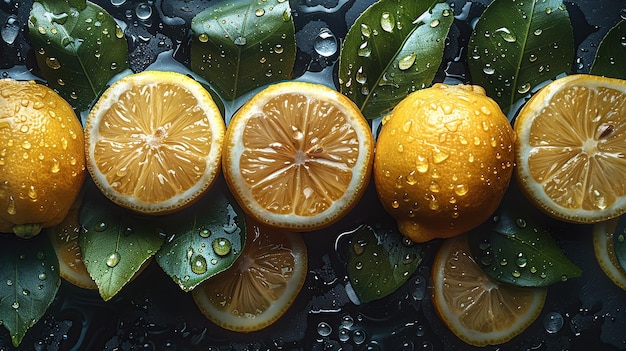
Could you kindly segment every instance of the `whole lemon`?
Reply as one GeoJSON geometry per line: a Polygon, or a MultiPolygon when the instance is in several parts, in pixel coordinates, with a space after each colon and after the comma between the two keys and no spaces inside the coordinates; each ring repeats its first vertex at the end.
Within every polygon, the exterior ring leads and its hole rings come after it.
{"type": "Polygon", "coordinates": [[[438,83],[431,87],[414,92],[402,100],[391,113],[383,118],[381,130],[377,139],[373,173],[378,196],[384,207],[396,220],[402,234],[416,242],[423,242],[436,238],[452,237],[476,227],[490,217],[499,204],[508,185],[513,171],[515,134],[510,123],[497,104],[486,95],[483,87],[468,85],[447,85],[438,83]]]}
{"type": "Polygon", "coordinates": [[[0,82],[0,233],[14,233],[19,236],[28,238],[38,234],[41,229],[59,224],[65,217],[78,194],[85,177],[85,162],[84,137],[81,124],[71,106],[50,88],[32,81],[19,81],[3,78],[0,82]]]}

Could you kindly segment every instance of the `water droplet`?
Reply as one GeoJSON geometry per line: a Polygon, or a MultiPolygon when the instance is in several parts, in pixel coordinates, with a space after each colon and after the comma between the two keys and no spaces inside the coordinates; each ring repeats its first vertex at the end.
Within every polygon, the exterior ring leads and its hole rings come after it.
{"type": "Polygon", "coordinates": [[[105,231],[108,227],[108,225],[106,222],[102,221],[100,222],[95,224],[94,226],[94,230],[97,232],[101,232],[105,231]]]}
{"type": "Polygon", "coordinates": [[[438,26],[440,22],[439,19],[435,19],[431,21],[430,24],[429,24],[431,28],[434,28],[438,26]]]}
{"type": "Polygon", "coordinates": [[[519,89],[517,89],[517,92],[521,94],[525,94],[530,91],[530,83],[527,83],[519,87],[519,89]]]}
{"type": "Polygon", "coordinates": [[[224,238],[217,238],[219,239],[215,239],[212,243],[212,247],[215,252],[218,256],[223,256],[227,255],[231,252],[232,248],[232,244],[228,239],[224,238]]]}
{"type": "Polygon", "coordinates": [[[529,59],[530,62],[535,62],[537,60],[537,56],[534,54],[530,54],[529,59]]]}
{"type": "Polygon", "coordinates": [[[320,31],[314,41],[314,48],[316,52],[320,55],[325,57],[329,57],[333,55],[337,52],[338,48],[338,44],[337,39],[330,29],[326,28],[320,29],[320,31]]]}
{"type": "Polygon", "coordinates": [[[544,317],[543,322],[544,327],[546,331],[551,334],[558,333],[556,332],[560,331],[564,324],[564,320],[562,315],[557,312],[550,312],[544,317]]]}
{"type": "Polygon", "coordinates": [[[517,256],[515,262],[518,267],[522,268],[526,267],[528,259],[524,256],[524,254],[520,252],[517,256]]]}
{"type": "Polygon", "coordinates": [[[324,322],[320,322],[317,327],[317,331],[320,336],[329,336],[332,332],[332,328],[328,323],[324,322]]]}
{"type": "Polygon", "coordinates": [[[364,330],[360,329],[355,329],[352,334],[352,338],[353,342],[357,345],[360,345],[364,343],[367,337],[367,335],[364,330]]]}
{"type": "Polygon", "coordinates": [[[199,230],[199,234],[202,238],[206,238],[210,237],[211,233],[211,230],[206,228],[203,228],[199,230]]]}
{"type": "Polygon", "coordinates": [[[45,61],[47,66],[52,69],[55,70],[57,70],[61,68],[61,65],[57,58],[53,57],[47,57],[45,61]]]}
{"type": "Polygon", "coordinates": [[[546,7],[545,12],[547,14],[551,14],[552,12],[552,8],[550,7],[546,7]]]}
{"type": "Polygon", "coordinates": [[[527,226],[527,222],[522,218],[517,218],[515,221],[515,222],[518,227],[523,229],[524,228],[527,226]]]}
{"type": "Polygon", "coordinates": [[[380,19],[380,24],[382,29],[387,32],[392,32],[394,28],[395,24],[395,19],[393,15],[391,13],[387,12],[383,12],[380,19]]]}
{"type": "Polygon", "coordinates": [[[192,258],[190,262],[192,272],[196,274],[203,274],[207,272],[207,262],[204,256],[203,256],[199,254],[192,258]]]}
{"type": "Polygon", "coordinates": [[[355,269],[360,270],[363,268],[363,263],[361,261],[357,261],[355,264],[355,269]]]}
{"type": "Polygon", "coordinates": [[[114,252],[110,254],[106,260],[106,265],[111,268],[117,266],[121,258],[119,253],[118,252],[114,252]]]}
{"type": "Polygon", "coordinates": [[[9,196],[8,206],[7,207],[6,212],[11,215],[15,215],[16,214],[16,210],[15,203],[13,196],[9,196]]]}
{"type": "Polygon", "coordinates": [[[147,3],[141,3],[139,4],[138,4],[135,10],[135,13],[137,17],[141,20],[146,20],[150,18],[152,14],[152,7],[147,3]]]}
{"type": "Polygon", "coordinates": [[[537,36],[541,35],[543,31],[541,30],[543,29],[537,29],[532,33],[537,36]]]}
{"type": "Polygon", "coordinates": [[[370,56],[372,51],[369,45],[369,43],[368,41],[364,41],[359,47],[359,48],[357,52],[358,56],[363,57],[368,57],[370,56]]]}
{"type": "Polygon", "coordinates": [[[9,279],[6,281],[7,286],[11,286],[13,285],[13,281],[9,279]]]}
{"type": "Polygon", "coordinates": [[[246,45],[247,41],[247,39],[246,38],[242,36],[239,36],[235,38],[233,42],[234,42],[235,45],[243,46],[246,45]]]}
{"type": "Polygon", "coordinates": [[[209,38],[209,36],[205,33],[201,33],[198,37],[198,39],[199,41],[204,43],[208,42],[209,38]]]}
{"type": "Polygon", "coordinates": [[[265,10],[262,8],[260,8],[256,10],[255,13],[256,16],[259,17],[263,16],[265,14],[265,10]]]}
{"type": "Polygon", "coordinates": [[[19,310],[20,305],[18,301],[14,301],[11,305],[12,308],[17,310],[18,308],[19,310]]]}
{"type": "Polygon", "coordinates": [[[40,281],[44,281],[48,278],[47,277],[46,273],[42,273],[44,272],[40,273],[38,276],[38,278],[40,281]]]}
{"type": "Polygon", "coordinates": [[[417,55],[414,53],[412,53],[408,55],[401,58],[398,62],[398,66],[400,70],[406,70],[413,66],[416,60],[417,55]]]}
{"type": "Polygon", "coordinates": [[[421,173],[424,173],[428,171],[429,167],[429,163],[428,159],[420,155],[418,155],[416,161],[416,170],[421,173]]]}
{"type": "Polygon", "coordinates": [[[516,37],[514,33],[512,33],[509,29],[505,27],[502,27],[495,30],[495,33],[499,33],[504,41],[511,43],[512,43],[516,41],[516,37]]]}
{"type": "Polygon", "coordinates": [[[274,48],[274,52],[278,54],[282,54],[284,51],[284,47],[280,44],[276,44],[274,48]]]}
{"type": "Polygon", "coordinates": [[[362,23],[360,26],[362,36],[366,38],[370,38],[370,37],[372,33],[371,28],[366,24],[362,23]]]}
{"type": "Polygon", "coordinates": [[[483,68],[483,72],[488,75],[493,75],[495,73],[495,69],[490,65],[492,64],[487,63],[483,68]]]}
{"type": "Polygon", "coordinates": [[[357,70],[356,75],[356,77],[355,78],[357,82],[361,84],[365,84],[367,81],[367,74],[363,72],[363,67],[361,67],[357,70]]]}

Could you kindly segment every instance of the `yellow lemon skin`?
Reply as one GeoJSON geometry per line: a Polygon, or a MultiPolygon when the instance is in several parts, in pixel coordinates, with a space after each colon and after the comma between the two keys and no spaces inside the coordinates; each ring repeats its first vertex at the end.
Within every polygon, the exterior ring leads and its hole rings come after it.
{"type": "Polygon", "coordinates": [[[374,180],[379,198],[385,208],[396,220],[401,233],[415,242],[425,242],[435,238],[451,237],[470,230],[488,219],[497,208],[508,186],[513,171],[515,134],[510,123],[497,104],[486,95],[482,86],[458,85],[452,86],[438,83],[431,87],[414,92],[401,101],[390,114],[383,118],[381,130],[377,139],[373,170],[374,180]]]}
{"type": "Polygon", "coordinates": [[[37,235],[41,229],[57,225],[64,219],[77,196],[84,181],[86,172],[83,133],[81,124],[71,106],[55,92],[49,88],[33,81],[18,81],[10,79],[2,79],[0,85],[0,233],[14,233],[19,236],[27,238],[37,235]]]}

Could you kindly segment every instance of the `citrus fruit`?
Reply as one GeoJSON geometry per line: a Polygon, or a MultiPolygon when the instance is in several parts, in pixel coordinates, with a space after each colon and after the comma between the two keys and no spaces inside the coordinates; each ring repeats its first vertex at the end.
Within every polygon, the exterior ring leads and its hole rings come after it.
{"type": "Polygon", "coordinates": [[[96,185],[110,200],[121,206],[143,214],[165,214],[184,208],[195,201],[210,188],[220,170],[221,154],[225,125],[220,112],[210,95],[198,82],[182,74],[173,72],[146,71],[127,76],[117,81],[106,90],[89,113],[85,127],[87,158],[87,167],[96,185]]]}
{"type": "Polygon", "coordinates": [[[50,88],[32,81],[18,81],[3,78],[0,82],[0,175],[0,233],[14,233],[22,237],[31,237],[39,233],[41,229],[59,224],[65,217],[78,194],[86,174],[85,167],[84,139],[81,124],[71,106],[50,88]]]}
{"type": "Polygon", "coordinates": [[[303,285],[307,274],[307,252],[305,244],[299,233],[269,227],[247,220],[247,240],[244,249],[231,268],[207,280],[191,291],[195,302],[206,317],[219,326],[229,330],[241,332],[250,332],[262,329],[270,325],[280,318],[292,304],[303,285]]]}
{"type": "Polygon", "coordinates": [[[236,112],[229,124],[224,144],[223,167],[225,178],[231,191],[244,210],[256,220],[272,226],[301,231],[318,229],[332,224],[348,212],[362,195],[366,188],[370,178],[374,142],[370,127],[354,103],[342,94],[323,85],[299,82],[285,82],[272,85],[257,94],[236,112]]]}
{"type": "Polygon", "coordinates": [[[596,258],[602,270],[616,285],[625,290],[626,290],[626,271],[620,264],[616,255],[614,245],[614,239],[615,231],[619,220],[617,217],[609,220],[597,223],[593,227],[593,245],[596,258]]]}
{"type": "Polygon", "coordinates": [[[432,301],[437,313],[446,326],[463,341],[474,346],[496,345],[508,341],[523,331],[536,319],[543,307],[548,288],[519,287],[498,282],[488,277],[472,258],[466,234],[445,240],[435,256],[432,268],[432,301]]]}
{"type": "Polygon", "coordinates": [[[508,186],[513,170],[515,135],[509,122],[495,102],[486,96],[483,87],[468,85],[437,85],[411,93],[396,106],[391,113],[383,118],[381,130],[377,140],[373,171],[378,196],[386,211],[394,217],[402,234],[416,242],[423,242],[436,238],[451,237],[472,229],[488,219],[498,206],[508,186]]]}
{"type": "Polygon", "coordinates": [[[626,163],[623,158],[626,153],[626,102],[626,81],[622,80],[586,75],[571,75],[553,81],[538,91],[521,109],[514,124],[518,137],[516,144],[516,175],[523,191],[535,205],[554,217],[566,221],[580,223],[594,223],[618,216],[626,211],[626,183],[614,180],[623,178],[626,173],[626,163]]]}
{"type": "Polygon", "coordinates": [[[59,270],[60,276],[69,282],[79,287],[87,289],[97,289],[97,286],[89,274],[83,262],[82,254],[79,245],[78,239],[81,229],[79,222],[80,197],[71,208],[68,214],[60,224],[51,228],[47,231],[51,242],[59,261],[59,270]]]}

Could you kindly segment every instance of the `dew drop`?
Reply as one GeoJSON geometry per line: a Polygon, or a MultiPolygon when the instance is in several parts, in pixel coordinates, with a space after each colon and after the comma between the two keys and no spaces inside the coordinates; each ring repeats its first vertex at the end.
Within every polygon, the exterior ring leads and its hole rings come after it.
{"type": "Polygon", "coordinates": [[[106,261],[106,265],[111,268],[112,268],[118,265],[121,257],[120,258],[120,254],[117,252],[113,252],[107,257],[106,261]]]}
{"type": "Polygon", "coordinates": [[[529,59],[530,62],[535,62],[537,60],[537,56],[534,54],[530,54],[529,59]]]}
{"type": "Polygon", "coordinates": [[[385,31],[390,33],[393,31],[395,24],[395,19],[393,15],[391,13],[387,12],[383,12],[381,16],[380,21],[381,28],[385,31]]]}
{"type": "Polygon", "coordinates": [[[322,28],[313,42],[314,50],[320,55],[324,57],[329,57],[333,55],[337,52],[338,48],[338,43],[337,39],[330,29],[326,28],[322,28]]]}
{"type": "Polygon", "coordinates": [[[135,13],[137,17],[141,20],[145,20],[149,19],[152,15],[152,7],[147,3],[141,3],[139,4],[138,4],[135,10],[135,13]]]}
{"type": "Polygon", "coordinates": [[[20,305],[18,301],[14,301],[11,305],[12,308],[17,310],[18,308],[19,310],[20,305]]]}
{"type": "Polygon", "coordinates": [[[255,13],[256,16],[259,17],[263,16],[265,14],[265,10],[262,8],[260,8],[256,10],[255,13]]]}
{"type": "Polygon", "coordinates": [[[61,65],[57,58],[53,57],[47,57],[45,60],[47,66],[52,69],[55,70],[57,70],[61,68],[61,65]]]}
{"type": "Polygon", "coordinates": [[[562,315],[557,312],[551,312],[545,315],[543,322],[543,325],[546,331],[550,334],[556,333],[561,330],[564,324],[564,320],[562,315]]]}
{"type": "Polygon", "coordinates": [[[430,24],[429,24],[431,28],[433,28],[437,27],[440,23],[439,19],[435,19],[431,21],[430,24]]]}
{"type": "Polygon", "coordinates": [[[518,92],[518,93],[523,94],[528,93],[526,92],[530,91],[531,85],[530,83],[526,83],[519,87],[518,92]]]}
{"type": "Polygon", "coordinates": [[[504,27],[502,27],[495,30],[495,33],[499,33],[504,41],[511,43],[516,42],[516,38],[515,34],[511,32],[508,28],[504,27]]]}
{"type": "Polygon", "coordinates": [[[522,218],[517,218],[515,221],[515,222],[518,227],[523,229],[524,228],[527,226],[527,222],[522,218]]]}
{"type": "Polygon", "coordinates": [[[106,222],[102,221],[100,222],[95,224],[94,226],[94,230],[97,232],[101,232],[105,231],[108,227],[108,225],[106,222]]]}
{"type": "Polygon", "coordinates": [[[416,60],[417,56],[415,53],[412,53],[408,55],[403,57],[398,61],[398,65],[399,69],[404,71],[412,67],[414,64],[416,60]]]}
{"type": "Polygon", "coordinates": [[[199,234],[202,238],[206,238],[210,237],[211,233],[211,230],[206,228],[203,228],[199,230],[199,234]]]}
{"type": "Polygon", "coordinates": [[[242,36],[239,36],[235,38],[233,42],[235,45],[242,46],[246,45],[247,41],[246,37],[242,36]]]}
{"type": "Polygon", "coordinates": [[[15,203],[13,196],[9,196],[8,206],[7,207],[6,212],[10,215],[14,215],[16,214],[16,210],[15,203]]]}
{"type": "Polygon", "coordinates": [[[483,68],[483,72],[488,75],[493,75],[495,73],[495,69],[490,65],[492,64],[487,63],[483,68]]]}
{"type": "Polygon", "coordinates": [[[317,331],[319,335],[324,337],[329,336],[332,332],[332,328],[328,323],[324,322],[320,322],[317,327],[317,331]]]}
{"type": "Polygon", "coordinates": [[[228,239],[224,238],[217,238],[219,239],[215,239],[212,243],[212,247],[215,252],[218,256],[225,256],[229,254],[231,252],[232,248],[232,244],[228,239]]]}
{"type": "Polygon", "coordinates": [[[370,37],[372,33],[371,28],[366,24],[362,23],[360,26],[361,34],[366,38],[370,38],[370,37]]]}
{"type": "Polygon", "coordinates": [[[190,263],[192,272],[196,274],[202,274],[206,273],[208,268],[207,266],[207,262],[204,256],[203,256],[199,254],[192,258],[190,263]]]}
{"type": "Polygon", "coordinates": [[[532,33],[536,36],[538,36],[542,34],[543,33],[542,29],[537,29],[532,33]]]}
{"type": "Polygon", "coordinates": [[[203,33],[199,35],[198,38],[199,41],[204,43],[208,42],[209,38],[207,34],[205,33],[203,33]]]}
{"type": "Polygon", "coordinates": [[[355,264],[355,269],[360,270],[363,268],[363,263],[361,261],[357,261],[355,264]]]}

